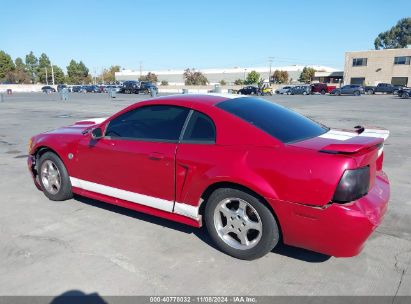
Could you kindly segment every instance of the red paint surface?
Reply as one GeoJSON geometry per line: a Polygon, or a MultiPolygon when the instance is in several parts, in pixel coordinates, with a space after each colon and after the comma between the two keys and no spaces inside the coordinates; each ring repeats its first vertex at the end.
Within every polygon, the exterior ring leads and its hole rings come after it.
{"type": "MultiPolygon", "coordinates": [[[[291,144],[284,144],[253,126],[213,105],[227,98],[215,96],[187,95],[164,97],[138,103],[123,110],[99,125],[89,121],[34,136],[30,154],[34,155],[43,146],[56,152],[64,162],[70,176],[121,189],[198,207],[201,198],[207,188],[221,182],[237,184],[250,189],[262,197],[270,204],[278,219],[285,243],[336,256],[351,256],[358,253],[366,240],[380,222],[386,210],[389,197],[389,183],[382,170],[383,154],[377,159],[379,139],[364,137],[356,137],[348,142],[346,147],[341,141],[318,137],[291,144]],[[194,109],[211,117],[216,125],[217,135],[216,144],[155,143],[151,142],[103,139],[93,140],[90,133],[86,131],[98,126],[104,129],[111,119],[129,110],[149,104],[171,104],[194,109]],[[370,190],[367,195],[356,201],[343,205],[330,202],[339,181],[345,169],[352,169],[370,165],[370,190]],[[327,146],[335,151],[342,150],[346,154],[334,154],[318,152],[327,146]],[[75,156],[71,160],[67,157],[70,152],[75,156]]],[[[201,222],[182,216],[80,189],[74,188],[75,193],[121,206],[194,226],[200,226],[201,222]]],[[[28,168],[32,169],[32,161],[30,157],[28,168]]]]}

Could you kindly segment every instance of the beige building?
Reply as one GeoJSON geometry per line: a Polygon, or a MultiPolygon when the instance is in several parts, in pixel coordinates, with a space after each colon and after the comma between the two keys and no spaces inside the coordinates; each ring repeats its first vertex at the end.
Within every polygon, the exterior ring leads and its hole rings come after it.
{"type": "Polygon", "coordinates": [[[411,59],[411,48],[404,48],[400,49],[394,49],[376,50],[349,52],[345,53],[344,80],[345,84],[377,85],[379,83],[389,83],[397,85],[411,86],[411,67],[410,63],[411,59]]]}

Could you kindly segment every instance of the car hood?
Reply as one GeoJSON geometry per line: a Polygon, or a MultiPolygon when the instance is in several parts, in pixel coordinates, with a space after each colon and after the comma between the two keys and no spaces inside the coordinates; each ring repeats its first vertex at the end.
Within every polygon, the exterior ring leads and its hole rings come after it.
{"type": "Polygon", "coordinates": [[[62,127],[45,133],[50,134],[84,134],[84,133],[87,129],[91,129],[95,126],[103,122],[108,118],[106,117],[102,117],[104,118],[91,118],[75,122],[73,125],[62,127]]]}

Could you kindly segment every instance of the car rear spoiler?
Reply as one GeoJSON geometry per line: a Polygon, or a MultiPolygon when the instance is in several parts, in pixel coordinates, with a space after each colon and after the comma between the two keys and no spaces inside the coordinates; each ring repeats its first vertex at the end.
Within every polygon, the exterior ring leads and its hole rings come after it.
{"type": "Polygon", "coordinates": [[[326,153],[337,154],[352,154],[357,153],[364,150],[376,148],[382,148],[384,141],[389,137],[389,131],[381,129],[368,129],[364,127],[360,126],[356,126],[355,129],[357,134],[351,137],[338,143],[329,144],[321,149],[320,152],[326,153]]]}

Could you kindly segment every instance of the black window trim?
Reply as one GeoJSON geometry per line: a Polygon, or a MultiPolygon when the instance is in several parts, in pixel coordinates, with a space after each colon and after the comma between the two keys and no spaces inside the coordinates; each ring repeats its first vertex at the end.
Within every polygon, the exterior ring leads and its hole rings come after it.
{"type": "Polygon", "coordinates": [[[394,65],[410,65],[411,63],[411,56],[403,55],[405,56],[395,56],[394,59],[394,65]],[[403,58],[405,59],[404,63],[399,63],[399,58],[403,58]]]}
{"type": "Polygon", "coordinates": [[[169,104],[149,104],[139,107],[135,108],[121,114],[115,117],[108,122],[105,127],[103,139],[115,140],[119,140],[136,141],[144,142],[163,143],[177,143],[177,144],[181,142],[182,135],[188,123],[188,120],[191,116],[191,114],[193,110],[187,107],[177,105],[169,104]],[[115,138],[106,135],[107,130],[111,122],[118,117],[131,111],[138,110],[146,107],[150,107],[151,106],[166,106],[177,107],[181,108],[186,109],[189,111],[187,115],[186,119],[180,132],[180,135],[177,140],[152,139],[144,138],[119,137],[115,137],[115,138]]]}
{"type": "Polygon", "coordinates": [[[208,115],[200,111],[195,110],[191,109],[191,110],[187,116],[186,122],[183,126],[181,134],[180,133],[179,143],[186,144],[196,144],[211,145],[215,145],[217,141],[217,129],[215,124],[212,118],[208,115]],[[213,141],[193,140],[183,140],[186,131],[188,126],[191,121],[192,115],[196,112],[206,116],[212,123],[214,127],[215,133],[215,140],[213,141]]]}
{"type": "Polygon", "coordinates": [[[358,58],[353,58],[352,65],[352,67],[360,67],[367,66],[368,64],[368,58],[364,57],[360,57],[358,58]],[[361,64],[355,64],[360,61],[361,59],[361,64]],[[365,65],[364,63],[365,60],[365,65]]]}

